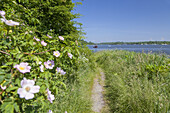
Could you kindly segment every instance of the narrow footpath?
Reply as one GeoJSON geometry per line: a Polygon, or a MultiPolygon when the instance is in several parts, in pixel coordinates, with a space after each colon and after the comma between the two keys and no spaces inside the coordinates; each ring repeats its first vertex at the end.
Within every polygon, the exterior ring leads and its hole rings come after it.
{"type": "Polygon", "coordinates": [[[104,84],[105,76],[103,72],[100,72],[100,77],[98,74],[97,76],[94,80],[94,82],[92,92],[92,99],[93,103],[92,110],[97,113],[101,113],[102,108],[106,105],[105,104],[103,96],[103,88],[104,84]]]}

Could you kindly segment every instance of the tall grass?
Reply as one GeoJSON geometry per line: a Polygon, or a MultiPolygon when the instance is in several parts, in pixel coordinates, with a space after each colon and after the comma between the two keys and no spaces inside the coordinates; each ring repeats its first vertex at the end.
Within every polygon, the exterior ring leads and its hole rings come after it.
{"type": "Polygon", "coordinates": [[[110,107],[110,112],[123,113],[165,113],[170,112],[170,65],[169,67],[170,59],[166,58],[166,56],[160,56],[153,54],[138,53],[125,51],[116,50],[114,51],[102,51],[95,53],[96,58],[96,62],[101,66],[105,73],[106,77],[106,97],[109,102],[108,103],[110,107]]]}
{"type": "Polygon", "coordinates": [[[67,90],[61,91],[59,91],[59,93],[56,98],[57,101],[53,104],[55,104],[55,106],[53,106],[56,110],[52,112],[57,113],[65,113],[66,110],[69,113],[92,113],[91,106],[92,108],[91,95],[91,91],[93,84],[93,80],[95,76],[97,71],[93,69],[95,69],[95,65],[93,61],[90,61],[93,59],[87,59],[83,58],[82,60],[85,60],[82,62],[81,60],[80,65],[78,72],[74,73],[78,75],[78,78],[72,83],[68,82],[67,86],[67,90]]]}

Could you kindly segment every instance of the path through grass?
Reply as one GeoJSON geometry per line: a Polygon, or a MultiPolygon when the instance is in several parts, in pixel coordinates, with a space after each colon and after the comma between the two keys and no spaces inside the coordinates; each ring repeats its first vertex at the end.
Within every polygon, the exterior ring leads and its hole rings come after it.
{"type": "Polygon", "coordinates": [[[114,51],[102,51],[95,53],[96,61],[100,67],[101,67],[105,74],[106,78],[105,82],[106,84],[106,98],[107,98],[110,109],[110,113],[146,113],[166,113],[170,112],[170,59],[169,59],[165,56],[161,56],[153,54],[138,53],[125,51],[116,50],[114,51]]]}

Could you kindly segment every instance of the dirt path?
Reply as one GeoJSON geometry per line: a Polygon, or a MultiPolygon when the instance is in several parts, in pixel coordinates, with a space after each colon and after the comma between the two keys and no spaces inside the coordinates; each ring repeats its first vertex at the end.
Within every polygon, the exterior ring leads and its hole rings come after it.
{"type": "Polygon", "coordinates": [[[102,76],[96,76],[98,77],[94,79],[94,82],[92,92],[92,99],[93,103],[92,110],[95,112],[100,113],[102,108],[106,105],[105,104],[103,97],[103,92],[102,94],[103,90],[103,89],[105,77],[103,72],[100,72],[100,75],[102,76]]]}

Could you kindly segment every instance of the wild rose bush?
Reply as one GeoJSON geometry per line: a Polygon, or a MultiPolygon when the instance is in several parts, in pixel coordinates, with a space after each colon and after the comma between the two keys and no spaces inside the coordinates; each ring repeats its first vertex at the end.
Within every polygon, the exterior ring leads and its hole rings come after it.
{"type": "MultiPolygon", "coordinates": [[[[80,32],[73,25],[72,19],[77,17],[70,13],[74,5],[70,0],[66,1],[60,0],[62,1],[53,0],[50,2],[31,1],[32,4],[27,1],[22,0],[18,1],[1,0],[0,3],[0,41],[0,87],[0,104],[1,112],[5,112],[9,113],[16,112],[47,112],[52,110],[52,102],[58,100],[54,97],[59,93],[57,92],[67,87],[64,82],[66,80],[68,81],[76,78],[75,72],[78,67],[78,60],[79,52],[78,41],[81,37],[80,36],[80,32]],[[71,8],[65,7],[66,12],[64,12],[65,15],[59,15],[58,18],[71,18],[66,20],[60,20],[66,23],[61,22],[57,23],[55,19],[56,14],[54,14],[54,18],[50,21],[46,21],[42,18],[45,15],[39,15],[42,14],[41,10],[38,17],[35,11],[30,8],[42,8],[42,12],[46,4],[49,7],[56,8],[56,6],[51,6],[55,4],[59,7],[63,7],[68,5],[71,8]],[[39,4],[42,5],[45,5],[41,7],[32,7],[39,4]],[[54,21],[58,26],[56,24],[52,24],[51,21],[54,21]],[[70,26],[69,30],[68,30],[67,26],[70,26]]],[[[50,16],[45,19],[49,20],[50,16]]],[[[51,12],[53,13],[57,11],[51,12]]]]}

